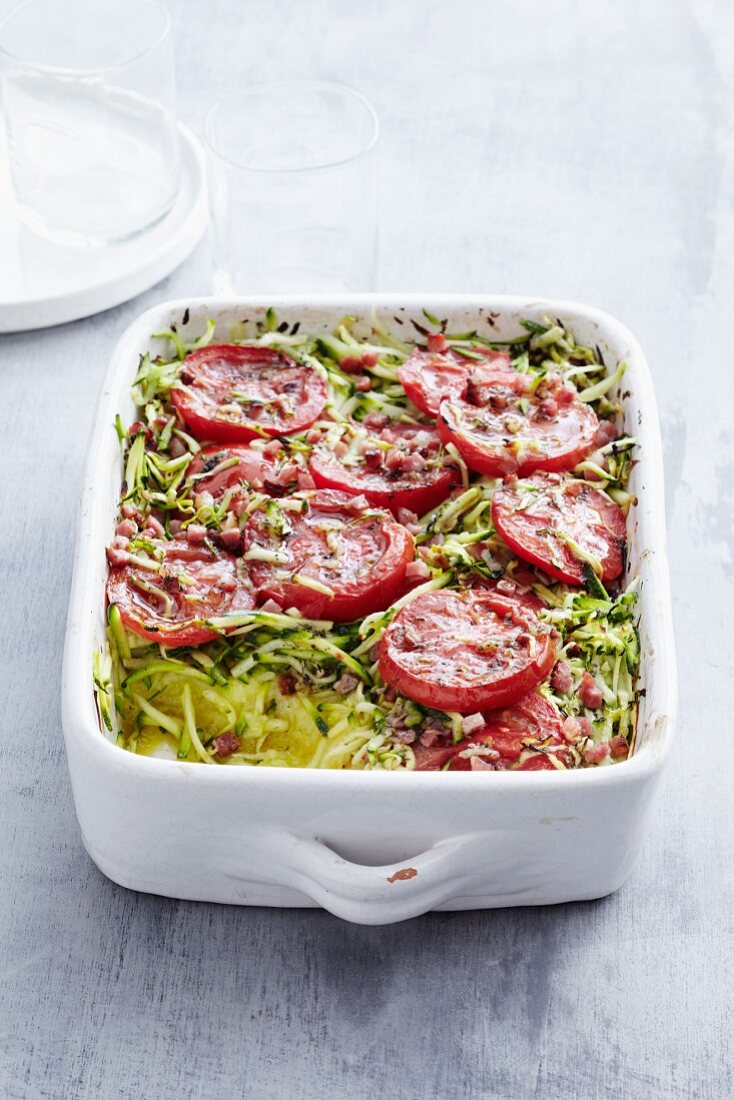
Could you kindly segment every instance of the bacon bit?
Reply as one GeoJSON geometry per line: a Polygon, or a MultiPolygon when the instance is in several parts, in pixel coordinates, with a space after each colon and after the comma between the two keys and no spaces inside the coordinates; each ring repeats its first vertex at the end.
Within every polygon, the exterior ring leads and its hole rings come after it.
{"type": "Polygon", "coordinates": [[[227,549],[231,551],[236,551],[239,547],[241,539],[241,532],[238,527],[220,531],[219,539],[222,545],[227,549]]]}
{"type": "Polygon", "coordinates": [[[621,735],[615,735],[610,742],[612,756],[615,760],[626,759],[629,754],[629,745],[625,737],[621,735]]]}
{"type": "Polygon", "coordinates": [[[333,685],[335,691],[340,694],[348,694],[356,688],[359,684],[359,678],[350,672],[345,672],[333,685]]]}
{"type": "Polygon", "coordinates": [[[604,760],[609,755],[610,749],[610,744],[607,740],[596,744],[592,743],[584,749],[583,754],[585,762],[592,764],[597,764],[604,760]]]}
{"type": "Polygon", "coordinates": [[[173,519],[169,521],[169,528],[172,535],[176,536],[181,532],[182,526],[182,521],[177,519],[173,519]]]}
{"type": "Polygon", "coordinates": [[[122,505],[121,509],[121,513],[124,518],[134,519],[139,524],[144,522],[144,517],[134,505],[128,502],[122,505]]]}
{"type": "Polygon", "coordinates": [[[593,728],[589,719],[584,716],[577,717],[571,716],[566,719],[563,724],[563,730],[564,736],[569,743],[573,744],[581,738],[593,738],[593,728]]]}
{"type": "Polygon", "coordinates": [[[601,706],[603,701],[603,693],[598,687],[594,679],[589,672],[585,671],[582,678],[578,693],[581,700],[585,707],[595,710],[601,706]]]}
{"type": "Polygon", "coordinates": [[[427,580],[430,576],[430,570],[424,561],[418,560],[414,560],[406,565],[405,578],[406,583],[413,584],[427,580]]]}
{"type": "Polygon", "coordinates": [[[348,450],[348,446],[344,441],[340,440],[335,445],[333,450],[337,458],[341,458],[346,454],[348,450]]]}
{"type": "Polygon", "coordinates": [[[279,690],[282,695],[290,696],[296,693],[296,683],[294,677],[289,674],[284,674],[279,677],[279,690]]]}
{"type": "Polygon", "coordinates": [[[369,392],[372,388],[372,381],[368,376],[364,375],[357,379],[355,383],[355,388],[360,392],[369,392]]]}
{"type": "Polygon", "coordinates": [[[412,868],[405,868],[395,872],[392,876],[387,878],[387,881],[392,884],[398,881],[404,881],[409,880],[417,876],[418,873],[416,869],[412,868]]]}
{"type": "Polygon", "coordinates": [[[375,469],[380,466],[382,457],[380,450],[366,445],[361,449],[360,454],[367,468],[375,469]]]}
{"type": "Polygon", "coordinates": [[[122,567],[130,563],[131,559],[131,555],[126,551],[114,546],[106,549],[107,558],[111,567],[116,568],[122,567]]]}
{"type": "Polygon", "coordinates": [[[367,415],[362,422],[365,427],[372,428],[378,430],[385,428],[388,424],[390,419],[386,414],[374,412],[367,415]]]}
{"type": "Polygon", "coordinates": [[[147,532],[150,537],[167,538],[164,526],[154,515],[148,516],[146,521],[147,527],[147,532]]]}
{"type": "Polygon", "coordinates": [[[440,354],[445,352],[449,347],[448,341],[443,333],[429,334],[427,340],[427,347],[429,352],[433,354],[440,354]]]}
{"type": "Polygon", "coordinates": [[[214,739],[213,743],[215,754],[220,758],[225,758],[230,756],[240,748],[239,741],[235,733],[230,731],[220,735],[214,739]]]}
{"type": "Polygon", "coordinates": [[[418,520],[418,515],[409,509],[400,507],[396,512],[396,517],[401,524],[408,526],[416,524],[418,520]]]}
{"type": "Polygon", "coordinates": [[[310,429],[306,435],[306,442],[310,444],[314,444],[320,442],[323,434],[320,430],[316,429],[310,429]]]}
{"type": "Polygon", "coordinates": [[[185,453],[187,449],[183,441],[176,436],[173,436],[170,441],[168,447],[168,453],[171,458],[176,458],[180,457],[185,453]]]}
{"type": "Polygon", "coordinates": [[[565,660],[559,660],[554,667],[551,677],[551,685],[555,690],[561,694],[568,694],[572,688],[573,680],[570,666],[565,660]]]}
{"type": "Polygon", "coordinates": [[[464,737],[469,737],[486,724],[482,713],[475,713],[462,718],[462,733],[464,737]]]}
{"type": "Polygon", "coordinates": [[[445,736],[447,732],[445,729],[434,727],[430,727],[421,734],[419,739],[421,744],[425,747],[428,748],[432,747],[438,739],[445,736]]]}
{"type": "Polygon", "coordinates": [[[203,525],[195,524],[190,524],[186,530],[186,537],[188,542],[193,545],[199,545],[203,543],[207,535],[207,529],[203,525]]]}
{"type": "Polygon", "coordinates": [[[116,529],[116,535],[121,536],[128,539],[134,535],[138,531],[137,524],[131,519],[123,519],[118,525],[116,529]]]}
{"type": "Polygon", "coordinates": [[[279,453],[283,448],[282,443],[277,438],[267,443],[262,452],[269,457],[273,457],[279,453]]]}
{"type": "Polygon", "coordinates": [[[297,485],[298,489],[302,491],[315,489],[315,483],[309,471],[301,469],[299,469],[296,475],[297,485]]]}
{"type": "Polygon", "coordinates": [[[268,613],[279,614],[283,614],[283,607],[274,600],[269,598],[260,608],[261,611],[268,613]]]}
{"type": "Polygon", "coordinates": [[[601,420],[594,439],[594,447],[600,448],[618,438],[618,431],[614,424],[608,420],[601,420]]]}
{"type": "Polygon", "coordinates": [[[492,770],[493,771],[497,770],[496,765],[477,755],[471,757],[470,762],[470,771],[492,770]]]}

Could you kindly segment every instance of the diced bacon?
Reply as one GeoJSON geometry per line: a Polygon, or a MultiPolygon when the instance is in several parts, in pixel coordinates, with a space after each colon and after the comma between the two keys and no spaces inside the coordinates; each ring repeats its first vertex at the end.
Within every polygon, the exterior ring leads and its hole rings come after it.
{"type": "Polygon", "coordinates": [[[170,531],[173,536],[177,536],[181,532],[182,526],[182,521],[177,519],[171,519],[169,522],[169,527],[170,531]]]}
{"type": "Polygon", "coordinates": [[[436,334],[430,334],[427,338],[427,350],[433,354],[440,354],[445,352],[449,346],[447,339],[443,333],[438,333],[436,334]]]}
{"type": "Polygon", "coordinates": [[[416,524],[418,520],[416,513],[406,508],[397,508],[396,517],[401,524],[408,527],[413,524],[416,524]]]}
{"type": "Polygon", "coordinates": [[[132,556],[126,551],[114,546],[107,548],[107,558],[111,567],[118,568],[129,564],[132,556]]]}
{"type": "Polygon", "coordinates": [[[263,453],[269,457],[275,457],[283,448],[282,443],[277,439],[273,439],[267,443],[263,449],[263,453]]]}
{"type": "Polygon", "coordinates": [[[166,538],[166,534],[164,526],[156,517],[151,515],[147,517],[147,526],[148,530],[153,532],[155,536],[162,538],[166,538]]]}
{"type": "Polygon", "coordinates": [[[187,448],[181,439],[176,436],[173,436],[170,441],[168,447],[168,453],[171,458],[176,458],[180,457],[186,452],[187,448]]]}
{"type": "Polygon", "coordinates": [[[472,756],[470,760],[470,770],[473,771],[492,770],[493,771],[497,770],[496,765],[485,758],[478,756],[472,756]]]}
{"type": "Polygon", "coordinates": [[[130,539],[137,532],[137,524],[131,519],[126,518],[119,523],[116,529],[116,535],[130,539]]]}
{"type": "Polygon", "coordinates": [[[379,468],[381,461],[381,454],[380,450],[367,444],[362,447],[360,452],[361,456],[364,461],[365,465],[368,469],[374,469],[379,468]]]}
{"type": "Polygon", "coordinates": [[[421,734],[419,740],[424,747],[431,748],[439,738],[445,736],[447,731],[441,728],[434,727],[430,727],[421,734]]]}
{"type": "Polygon", "coordinates": [[[340,440],[335,445],[333,450],[336,457],[341,458],[347,453],[348,447],[344,441],[340,440]]]}
{"type": "Polygon", "coordinates": [[[403,460],[402,465],[403,471],[407,473],[413,473],[422,471],[425,466],[425,460],[421,454],[416,451],[406,455],[403,460]]]}
{"type": "Polygon", "coordinates": [[[239,750],[239,741],[234,732],[227,732],[216,737],[213,743],[215,754],[220,758],[225,758],[230,756],[239,750]]]}
{"type": "Polygon", "coordinates": [[[606,445],[618,437],[618,431],[614,424],[608,420],[601,420],[594,439],[594,444],[596,448],[600,448],[606,445]]]}
{"type": "Polygon", "coordinates": [[[415,584],[427,580],[431,575],[430,570],[425,562],[417,559],[407,564],[405,572],[405,579],[407,584],[415,584]]]}
{"type": "Polygon", "coordinates": [[[186,537],[188,542],[193,545],[200,545],[206,539],[207,533],[207,529],[203,525],[195,524],[190,524],[186,529],[186,537]]]}
{"type": "Polygon", "coordinates": [[[296,475],[297,487],[299,491],[311,490],[315,489],[315,483],[309,471],[304,469],[299,468],[296,475]]]}
{"type": "Polygon", "coordinates": [[[616,760],[626,759],[629,753],[629,745],[625,737],[621,735],[617,735],[612,738],[610,744],[612,757],[616,760]]]}
{"type": "Polygon", "coordinates": [[[348,694],[354,690],[360,683],[359,678],[351,672],[345,672],[333,685],[335,691],[340,694],[348,694]]]}
{"type": "Polygon", "coordinates": [[[356,380],[355,387],[359,392],[367,392],[371,390],[372,386],[372,381],[368,376],[364,375],[356,380]]]}
{"type": "Polygon", "coordinates": [[[386,427],[390,419],[387,414],[374,412],[367,415],[362,422],[365,427],[377,430],[380,430],[386,427]]]}
{"type": "Polygon", "coordinates": [[[567,694],[571,691],[573,680],[571,669],[569,664],[563,660],[559,660],[554,667],[551,677],[551,687],[560,694],[567,694]]]}
{"type": "Polygon", "coordinates": [[[594,764],[598,764],[609,756],[610,750],[610,742],[604,741],[597,744],[592,742],[584,749],[583,754],[584,759],[587,763],[594,764]]]}
{"type": "Polygon", "coordinates": [[[485,719],[481,713],[475,713],[462,718],[462,733],[464,737],[470,737],[485,725],[485,719]]]}
{"type": "Polygon", "coordinates": [[[236,527],[220,531],[219,538],[221,543],[227,550],[234,551],[238,549],[241,539],[241,531],[236,527]]]}
{"type": "Polygon", "coordinates": [[[283,608],[274,599],[268,599],[260,608],[261,611],[274,614],[283,614],[283,608]]]}
{"type": "Polygon", "coordinates": [[[568,742],[572,744],[581,738],[591,738],[593,735],[593,728],[589,719],[584,716],[571,716],[566,718],[563,724],[563,730],[564,736],[568,742]]]}
{"type": "Polygon", "coordinates": [[[317,429],[310,429],[306,435],[306,442],[312,445],[317,443],[321,441],[323,432],[317,429]]]}
{"type": "Polygon", "coordinates": [[[594,679],[589,672],[584,672],[579,689],[579,696],[584,706],[590,709],[597,709],[602,705],[603,699],[603,694],[597,685],[594,679]]]}

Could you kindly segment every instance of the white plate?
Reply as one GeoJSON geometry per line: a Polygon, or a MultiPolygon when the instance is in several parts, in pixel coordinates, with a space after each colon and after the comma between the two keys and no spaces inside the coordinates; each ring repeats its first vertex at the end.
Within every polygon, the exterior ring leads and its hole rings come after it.
{"type": "Polygon", "coordinates": [[[632,335],[608,314],[574,303],[509,297],[379,295],[238,300],[190,299],[163,304],[141,315],[120,339],[104,382],[89,448],[78,525],[76,557],[64,659],[62,713],[73,792],[84,844],[100,870],[125,887],[181,898],[251,905],[322,906],[348,921],[388,924],[433,909],[468,909],[598,898],[616,889],[629,874],[643,841],[655,789],[671,742],[676,692],[665,526],[661,443],[652,384],[644,354],[632,335]],[[105,547],[113,535],[123,463],[113,421],[118,410],[126,421],[135,417],[129,389],[140,353],[162,351],[163,344],[149,335],[175,324],[185,340],[202,333],[207,317],[216,320],[215,340],[226,340],[231,322],[263,317],[269,305],[289,324],[299,319],[304,329],[323,332],[346,313],[369,324],[373,312],[388,328],[423,321],[422,307],[447,320],[454,332],[474,327],[501,340],[517,333],[521,318],[561,317],[584,344],[599,345],[608,362],[628,361],[624,385],[625,420],[641,444],[630,487],[640,500],[630,517],[629,575],[640,578],[641,696],[637,747],[632,759],[607,767],[559,772],[381,772],[209,766],[137,756],[114,745],[101,733],[92,692],[92,652],[104,642],[105,547]]]}
{"type": "Polygon", "coordinates": [[[182,158],[181,185],[173,207],[163,219],[150,229],[129,240],[108,246],[84,248],[59,244],[38,235],[21,222],[16,212],[7,161],[6,146],[0,121],[0,323],[0,333],[38,329],[82,318],[127,301],[157,283],[177,267],[191,252],[202,236],[207,219],[205,169],[203,151],[199,142],[185,126],[179,124],[182,158]]]}

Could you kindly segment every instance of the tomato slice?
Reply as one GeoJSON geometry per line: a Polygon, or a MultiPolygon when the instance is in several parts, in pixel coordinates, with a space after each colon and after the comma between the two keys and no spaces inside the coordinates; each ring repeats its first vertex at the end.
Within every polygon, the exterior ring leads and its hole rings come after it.
{"type": "Polygon", "coordinates": [[[137,634],[166,646],[195,646],[219,637],[218,632],[206,627],[201,620],[252,609],[255,605],[254,594],[247,578],[234,556],[214,550],[203,544],[193,545],[184,538],[177,538],[170,541],[160,540],[153,542],[154,554],[149,558],[151,567],[136,563],[134,554],[128,563],[110,569],[107,586],[109,604],[116,604],[125,627],[137,634]]]}
{"type": "Polygon", "coordinates": [[[403,424],[395,420],[378,429],[366,429],[358,425],[348,431],[339,450],[345,453],[338,454],[325,444],[317,444],[310,459],[310,471],[317,487],[335,489],[364,496],[371,504],[395,511],[402,507],[421,515],[439,505],[462,480],[456,464],[447,459],[437,431],[433,426],[403,424]]]}
{"type": "Polygon", "coordinates": [[[555,661],[555,643],[550,631],[545,629],[531,610],[517,601],[486,589],[477,588],[457,591],[424,592],[398,612],[383,636],[380,646],[379,668],[383,679],[399,692],[425,706],[466,715],[513,703],[548,676],[555,661]]]}
{"type": "Polygon", "coordinates": [[[500,536],[519,557],[543,569],[549,576],[572,585],[582,585],[584,581],[583,563],[568,546],[567,538],[571,539],[587,554],[598,560],[602,568],[601,579],[605,584],[619,577],[623,570],[626,532],[624,515],[618,505],[602,490],[584,481],[555,474],[538,474],[528,479],[508,481],[497,487],[492,502],[492,520],[500,536]]]}
{"type": "Polygon", "coordinates": [[[478,763],[491,765],[495,770],[540,770],[555,767],[542,750],[558,748],[561,761],[567,762],[566,742],[563,733],[563,718],[556,707],[535,690],[526,694],[512,706],[488,712],[484,715],[485,725],[470,736],[455,744],[426,747],[420,744],[413,745],[416,761],[416,770],[440,770],[448,764],[451,771],[474,770],[478,763]],[[482,746],[495,751],[483,754],[482,746]]]}
{"type": "Polygon", "coordinates": [[[413,538],[390,514],[373,509],[364,498],[327,490],[323,490],[285,498],[280,505],[253,513],[243,533],[244,558],[248,561],[251,577],[261,599],[274,599],[285,609],[295,607],[308,618],[347,622],[386,608],[404,592],[406,567],[414,556],[413,538]]]}
{"type": "Polygon", "coordinates": [[[455,445],[469,467],[477,472],[503,478],[511,473],[528,474],[538,470],[555,471],[571,469],[593,449],[599,422],[592,408],[579,400],[574,390],[557,375],[549,375],[533,390],[533,379],[527,375],[505,372],[475,384],[470,379],[466,396],[441,402],[438,423],[441,438],[455,445]]]}
{"type": "Polygon", "coordinates": [[[440,402],[444,399],[454,399],[464,395],[471,374],[484,363],[511,370],[509,357],[506,353],[471,348],[473,355],[481,355],[484,359],[468,358],[446,345],[442,350],[416,348],[398,369],[398,377],[408,397],[420,411],[435,418],[439,413],[440,402]]]}
{"type": "Polygon", "coordinates": [[[294,434],[311,425],[323,411],[327,398],[327,382],[313,367],[297,363],[283,353],[270,348],[239,345],[214,345],[193,352],[182,365],[179,384],[170,392],[173,405],[191,433],[198,439],[227,443],[245,442],[258,437],[294,434]]]}
{"type": "Polygon", "coordinates": [[[293,456],[276,441],[271,441],[264,449],[248,444],[213,445],[205,446],[194,458],[187,468],[187,478],[195,477],[195,492],[209,492],[215,500],[220,499],[227,490],[241,485],[277,497],[313,487],[313,481],[303,463],[297,456],[293,456]]]}

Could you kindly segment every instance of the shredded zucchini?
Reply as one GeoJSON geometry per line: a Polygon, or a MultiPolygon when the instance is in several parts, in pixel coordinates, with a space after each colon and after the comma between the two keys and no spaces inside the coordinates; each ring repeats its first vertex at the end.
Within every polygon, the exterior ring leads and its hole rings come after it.
{"type": "MultiPolygon", "coordinates": [[[[421,706],[385,688],[377,669],[376,646],[397,611],[421,592],[470,584],[480,578],[527,578],[527,570],[497,535],[490,516],[496,480],[473,474],[453,451],[463,482],[439,507],[419,519],[415,535],[417,551],[430,572],[427,580],[384,611],[348,625],[305,619],[293,612],[250,611],[204,622],[223,636],[195,648],[168,649],[126,629],[117,606],[109,606],[106,646],[94,655],[93,676],[99,714],[107,734],[126,750],[215,766],[222,765],[409,770],[415,767],[415,739],[437,728],[458,742],[462,737],[462,718],[421,706]],[[221,756],[219,737],[235,737],[236,749],[221,756]]],[[[210,320],[198,340],[187,344],[175,329],[156,334],[168,353],[142,356],[132,385],[139,421],[128,431],[117,416],[114,426],[126,456],[121,502],[157,518],[167,533],[171,516],[184,527],[197,524],[209,533],[226,531],[259,510],[272,531],[286,534],[291,504],[252,490],[244,513],[231,511],[232,491],[215,501],[197,487],[203,476],[232,464],[224,457],[196,474],[188,470],[201,445],[179,426],[170,398],[188,354],[212,341],[215,325],[210,320]]],[[[587,766],[587,746],[622,738],[631,751],[634,743],[639,646],[635,623],[635,588],[608,593],[600,581],[601,564],[567,537],[566,542],[584,564],[586,591],[555,583],[536,570],[531,590],[547,605],[541,616],[560,633],[560,658],[570,666],[573,688],[562,694],[547,681],[539,689],[566,718],[587,718],[593,732],[572,747],[572,766],[587,766]],[[577,689],[587,672],[602,695],[602,705],[592,712],[583,706],[577,689]]],[[[373,412],[414,424],[427,422],[404,393],[396,371],[415,345],[376,321],[367,333],[353,318],[343,317],[331,333],[312,334],[280,320],[271,308],[262,322],[244,321],[233,327],[229,339],[278,349],[318,370],[328,380],[329,396],[325,417],[314,426],[330,446],[367,435],[360,423],[373,412]],[[357,387],[352,364],[357,360],[371,388],[357,387]]],[[[453,349],[470,361],[488,347],[507,350],[516,368],[540,383],[550,369],[560,374],[601,417],[622,419],[618,393],[625,363],[607,368],[598,349],[580,346],[559,320],[526,321],[516,337],[502,344],[479,332],[445,333],[445,323],[424,310],[428,329],[416,325],[416,337],[440,330],[453,349]]],[[[623,436],[577,466],[576,476],[592,475],[626,511],[635,500],[627,490],[636,440],[623,436]]],[[[155,582],[160,563],[152,543],[137,535],[128,546],[145,578],[140,584],[164,606],[169,597],[155,582]]],[[[310,451],[307,432],[282,439],[284,458],[300,461],[310,451]]],[[[278,561],[277,552],[254,547],[243,558],[278,561]]],[[[295,581],[327,596],[331,588],[302,574],[295,581]]],[[[561,770],[569,765],[549,751],[553,765],[561,770]]],[[[183,568],[178,578],[183,587],[192,582],[183,568]]]]}

